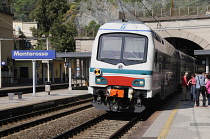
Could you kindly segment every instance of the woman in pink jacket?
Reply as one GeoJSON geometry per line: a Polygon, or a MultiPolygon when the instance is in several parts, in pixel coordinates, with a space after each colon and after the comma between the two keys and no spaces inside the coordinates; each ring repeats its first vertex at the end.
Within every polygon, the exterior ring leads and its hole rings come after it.
{"type": "Polygon", "coordinates": [[[208,100],[208,107],[210,107],[210,75],[205,76],[207,77],[208,81],[207,80],[205,87],[206,85],[206,92],[208,100]]]}

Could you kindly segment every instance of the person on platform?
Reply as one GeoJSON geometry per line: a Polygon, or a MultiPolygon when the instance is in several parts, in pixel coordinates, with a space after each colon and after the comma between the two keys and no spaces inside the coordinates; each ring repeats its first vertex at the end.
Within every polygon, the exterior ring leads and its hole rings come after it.
{"type": "Polygon", "coordinates": [[[184,76],[182,78],[182,97],[181,101],[188,101],[189,98],[187,97],[189,97],[187,89],[188,79],[187,81],[188,72],[185,72],[184,76]]]}
{"type": "Polygon", "coordinates": [[[191,95],[192,97],[192,101],[195,102],[196,102],[196,83],[195,74],[191,74],[191,78],[188,82],[188,86],[191,85],[190,88],[191,95]]]}
{"type": "Polygon", "coordinates": [[[196,77],[196,105],[198,108],[199,104],[199,100],[200,94],[202,94],[203,100],[203,105],[205,108],[206,104],[206,96],[205,92],[206,94],[205,79],[205,75],[204,77],[205,73],[199,73],[196,77]]]}
{"type": "Polygon", "coordinates": [[[209,74],[205,77],[207,77],[207,81],[205,87],[206,85],[206,93],[208,100],[208,107],[210,107],[210,75],[209,74]]]}

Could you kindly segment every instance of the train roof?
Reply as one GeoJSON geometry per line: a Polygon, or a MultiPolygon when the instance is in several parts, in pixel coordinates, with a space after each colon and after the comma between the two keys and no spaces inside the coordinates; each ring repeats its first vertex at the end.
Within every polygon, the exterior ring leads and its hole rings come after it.
{"type": "Polygon", "coordinates": [[[113,20],[115,21],[110,21],[106,23],[119,23],[132,24],[144,24],[145,25],[143,22],[135,20],[124,20],[126,21],[122,20],[113,20]]]}
{"type": "Polygon", "coordinates": [[[145,24],[142,22],[134,20],[125,21],[121,20],[116,20],[114,21],[110,21],[102,25],[99,29],[100,30],[113,32],[114,31],[123,31],[130,32],[134,32],[138,31],[137,32],[141,31],[146,32],[150,32],[152,31],[150,27],[149,27],[145,24]]]}

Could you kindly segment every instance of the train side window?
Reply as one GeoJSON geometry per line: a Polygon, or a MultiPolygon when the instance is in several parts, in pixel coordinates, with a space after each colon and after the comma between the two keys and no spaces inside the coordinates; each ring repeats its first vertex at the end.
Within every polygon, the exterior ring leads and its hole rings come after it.
{"type": "Polygon", "coordinates": [[[159,64],[159,72],[163,71],[161,70],[162,68],[162,64],[159,64]]]}
{"type": "Polygon", "coordinates": [[[155,51],[155,55],[154,60],[155,65],[157,65],[158,60],[156,59],[158,59],[157,56],[157,51],[155,51]]]}
{"type": "Polygon", "coordinates": [[[161,37],[156,33],[154,33],[154,38],[161,43],[161,37]]]}

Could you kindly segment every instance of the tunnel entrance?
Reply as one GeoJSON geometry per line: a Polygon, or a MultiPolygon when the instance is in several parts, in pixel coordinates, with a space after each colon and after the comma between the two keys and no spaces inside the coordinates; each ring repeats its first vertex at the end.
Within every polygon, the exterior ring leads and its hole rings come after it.
{"type": "Polygon", "coordinates": [[[195,43],[192,41],[186,39],[175,37],[166,37],[168,38],[164,38],[177,49],[191,56],[196,58],[197,59],[197,63],[202,71],[203,70],[205,69],[205,63],[202,62],[204,61],[207,59],[203,56],[200,56],[194,55],[194,50],[203,50],[203,48],[199,45],[195,43]]]}

